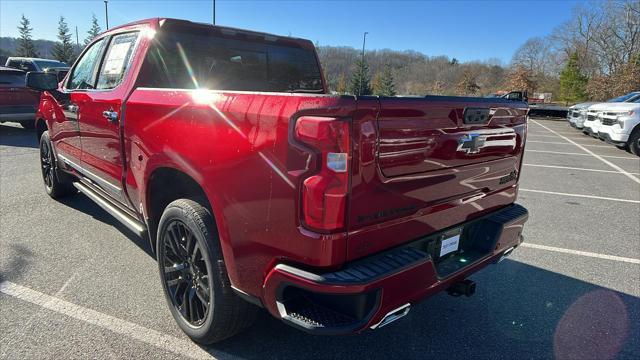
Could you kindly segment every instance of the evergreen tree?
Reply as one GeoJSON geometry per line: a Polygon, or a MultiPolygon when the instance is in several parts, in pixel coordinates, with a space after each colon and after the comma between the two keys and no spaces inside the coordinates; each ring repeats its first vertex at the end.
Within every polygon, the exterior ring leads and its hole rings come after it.
{"type": "Polygon", "coordinates": [[[582,101],[587,98],[586,89],[588,78],[581,73],[579,66],[578,55],[574,53],[570,55],[570,56],[564,68],[560,74],[560,96],[562,100],[573,103],[582,101]]]}
{"type": "Polygon", "coordinates": [[[58,32],[58,36],[59,41],[53,46],[52,51],[53,56],[55,59],[68,64],[71,64],[74,57],[74,48],[73,44],[71,40],[71,34],[68,26],[65,21],[64,17],[61,16],[59,20],[58,32]]]}
{"type": "Polygon", "coordinates": [[[374,94],[381,96],[395,96],[397,93],[395,89],[394,79],[392,70],[390,64],[385,64],[383,71],[379,76],[378,80],[376,82],[376,86],[374,86],[374,94]]]}
{"type": "Polygon", "coordinates": [[[85,40],[84,41],[84,46],[88,45],[91,41],[99,35],[101,31],[101,29],[99,25],[98,20],[95,15],[96,14],[92,14],[91,25],[90,29],[87,32],[87,36],[85,40]]]}
{"type": "Polygon", "coordinates": [[[25,57],[38,57],[39,55],[37,52],[36,48],[31,36],[31,31],[33,30],[30,26],[30,22],[23,14],[18,28],[20,36],[18,40],[18,46],[16,56],[25,57]]]}
{"type": "Polygon", "coordinates": [[[367,63],[362,60],[358,60],[355,64],[349,87],[349,92],[353,94],[360,95],[370,95],[372,91],[370,83],[369,67],[367,63]]]}

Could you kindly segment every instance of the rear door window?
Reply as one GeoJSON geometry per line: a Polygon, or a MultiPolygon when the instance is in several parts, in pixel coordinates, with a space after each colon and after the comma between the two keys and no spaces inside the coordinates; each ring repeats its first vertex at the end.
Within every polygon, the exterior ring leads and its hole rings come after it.
{"type": "Polygon", "coordinates": [[[101,66],[100,71],[98,76],[97,89],[112,89],[120,84],[130,64],[135,45],[138,37],[139,32],[133,32],[116,35],[112,37],[101,66]]]}

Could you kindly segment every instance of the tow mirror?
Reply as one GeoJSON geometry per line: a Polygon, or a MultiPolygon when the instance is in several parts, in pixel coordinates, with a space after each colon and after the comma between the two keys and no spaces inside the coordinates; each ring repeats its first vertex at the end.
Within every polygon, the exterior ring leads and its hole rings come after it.
{"type": "Polygon", "coordinates": [[[46,91],[53,90],[57,89],[58,85],[58,79],[57,75],[52,73],[38,72],[28,72],[26,76],[26,84],[29,88],[40,91],[46,91]]]}

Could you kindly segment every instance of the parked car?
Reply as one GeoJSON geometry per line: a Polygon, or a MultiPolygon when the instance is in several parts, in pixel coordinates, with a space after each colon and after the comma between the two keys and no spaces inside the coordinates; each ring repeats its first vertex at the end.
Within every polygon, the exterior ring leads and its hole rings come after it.
{"type": "Polygon", "coordinates": [[[47,71],[51,71],[56,73],[62,71],[68,71],[69,65],[63,62],[55,60],[38,58],[18,57],[9,57],[6,62],[4,66],[8,67],[22,70],[26,72],[36,71],[41,72],[47,71]]]}
{"type": "Polygon", "coordinates": [[[586,117],[583,123],[583,133],[591,136],[595,138],[599,137],[598,133],[601,125],[600,117],[600,113],[607,109],[611,104],[615,103],[619,103],[633,101],[640,97],[640,92],[636,91],[611,99],[606,102],[600,103],[596,103],[587,107],[586,112],[586,117]]]}
{"type": "Polygon", "coordinates": [[[628,147],[633,154],[640,156],[640,96],[637,96],[634,100],[620,103],[612,103],[600,113],[600,119],[601,125],[598,130],[598,136],[607,142],[615,145],[619,147],[628,147]]]}
{"type": "Polygon", "coordinates": [[[35,114],[40,98],[40,92],[26,87],[25,76],[25,72],[20,70],[4,67],[0,67],[0,124],[7,121],[20,123],[24,128],[33,129],[35,125],[35,114]]]}
{"type": "Polygon", "coordinates": [[[157,256],[161,282],[170,311],[182,330],[198,343],[212,343],[229,337],[250,325],[257,305],[288,324],[313,334],[345,334],[383,327],[405,316],[414,303],[445,289],[452,295],[472,295],[476,285],[467,277],[510,254],[520,244],[528,210],[515,203],[526,136],[528,105],[519,101],[441,96],[411,97],[336,96],[329,94],[312,41],[171,19],[149,19],[111,29],[87,46],[61,85],[51,74],[28,73],[28,84],[45,91],[37,112],[42,174],[46,192],[56,199],[80,190],[137,234],[148,239],[157,256]]]}
{"type": "Polygon", "coordinates": [[[587,108],[592,105],[598,102],[584,102],[586,103],[581,103],[571,106],[568,110],[567,115],[567,119],[572,127],[579,129],[583,129],[587,116],[587,108]]]}

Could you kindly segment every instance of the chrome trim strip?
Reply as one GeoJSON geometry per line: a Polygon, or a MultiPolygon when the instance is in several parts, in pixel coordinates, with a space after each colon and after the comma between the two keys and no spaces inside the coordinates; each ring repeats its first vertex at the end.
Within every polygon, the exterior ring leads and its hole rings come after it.
{"type": "Polygon", "coordinates": [[[59,153],[58,157],[64,162],[68,165],[72,167],[84,175],[85,175],[91,180],[98,183],[103,187],[109,188],[114,191],[121,196],[122,190],[119,186],[114,185],[88,170],[84,167],[74,162],[63,155],[59,153]]]}
{"type": "Polygon", "coordinates": [[[79,182],[74,182],[73,185],[92,200],[98,205],[122,223],[128,228],[139,236],[144,237],[146,231],[146,227],[138,221],[132,218],[121,210],[116,207],[87,187],[79,182]]]}
{"type": "Polygon", "coordinates": [[[374,329],[380,328],[389,324],[405,316],[409,313],[410,309],[410,303],[407,303],[391,311],[385,315],[381,321],[375,324],[369,328],[374,329]]]}

